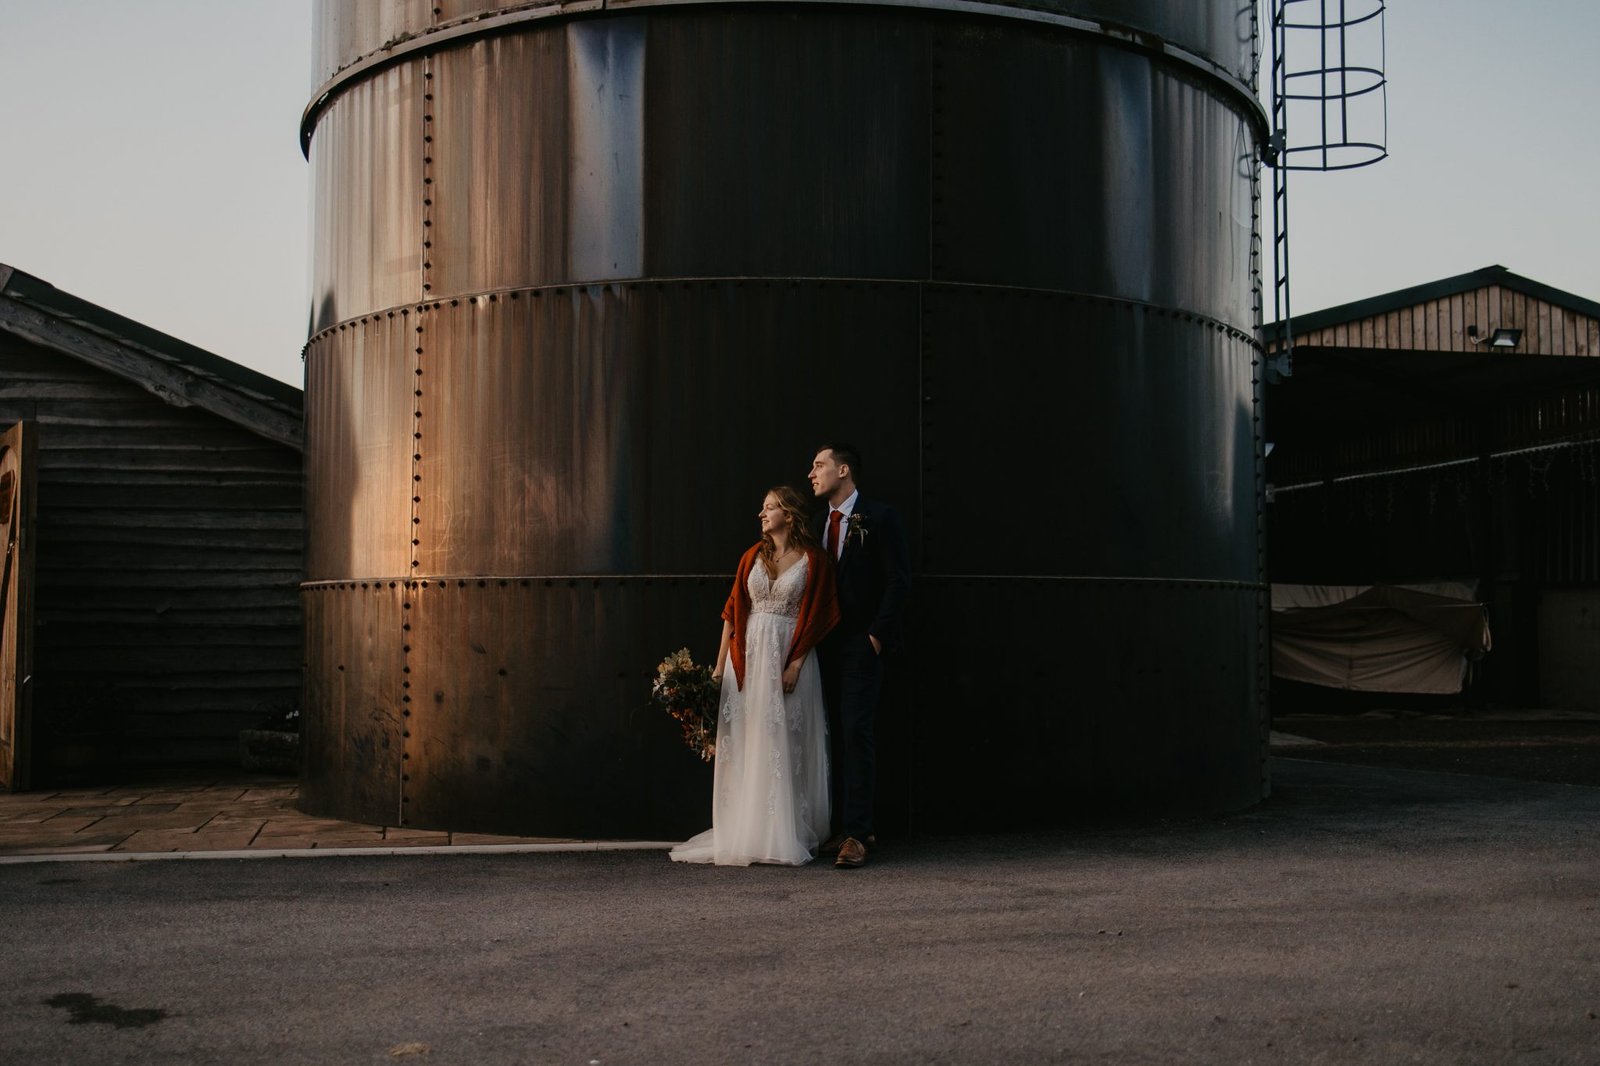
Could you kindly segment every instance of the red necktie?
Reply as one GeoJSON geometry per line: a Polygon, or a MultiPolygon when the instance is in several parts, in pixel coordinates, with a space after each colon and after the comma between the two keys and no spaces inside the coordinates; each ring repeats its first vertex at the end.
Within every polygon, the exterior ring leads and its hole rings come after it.
{"type": "Polygon", "coordinates": [[[837,559],[840,555],[839,546],[840,542],[839,533],[840,524],[843,517],[842,511],[832,509],[830,513],[825,543],[827,550],[837,559]]]}

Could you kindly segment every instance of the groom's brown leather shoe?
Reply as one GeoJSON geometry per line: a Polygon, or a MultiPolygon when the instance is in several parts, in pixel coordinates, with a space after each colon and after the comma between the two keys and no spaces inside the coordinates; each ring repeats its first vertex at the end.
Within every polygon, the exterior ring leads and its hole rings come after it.
{"type": "MultiPolygon", "coordinates": [[[[837,855],[844,841],[850,838],[841,833],[832,836],[820,845],[818,854],[827,855],[837,855]]],[[[868,834],[864,842],[869,849],[877,845],[875,834],[868,834]]]]}
{"type": "Polygon", "coordinates": [[[836,868],[858,868],[864,866],[867,860],[867,847],[853,837],[849,837],[841,844],[834,864],[836,868]]]}

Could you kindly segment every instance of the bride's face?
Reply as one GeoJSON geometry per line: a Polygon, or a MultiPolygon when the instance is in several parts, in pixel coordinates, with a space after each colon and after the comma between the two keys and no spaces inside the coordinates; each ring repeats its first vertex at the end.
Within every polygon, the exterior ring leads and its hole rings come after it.
{"type": "Polygon", "coordinates": [[[789,524],[788,516],[774,495],[768,494],[764,499],[759,516],[761,529],[764,534],[776,533],[786,531],[789,524]]]}

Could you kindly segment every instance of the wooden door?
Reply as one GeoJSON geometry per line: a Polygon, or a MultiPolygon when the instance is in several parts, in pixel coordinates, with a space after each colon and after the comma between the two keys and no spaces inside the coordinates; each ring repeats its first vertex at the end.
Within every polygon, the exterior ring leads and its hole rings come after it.
{"type": "Polygon", "coordinates": [[[35,485],[34,424],[21,421],[0,434],[0,536],[4,545],[3,567],[0,571],[0,790],[19,791],[29,787],[33,545],[33,523],[35,508],[35,485]]]}

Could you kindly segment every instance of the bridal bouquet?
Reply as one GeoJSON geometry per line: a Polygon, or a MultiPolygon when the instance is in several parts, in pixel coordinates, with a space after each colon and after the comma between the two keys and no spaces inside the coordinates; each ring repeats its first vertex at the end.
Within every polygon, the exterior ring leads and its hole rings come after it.
{"type": "Polygon", "coordinates": [[[705,762],[714,759],[721,684],[712,679],[710,668],[694,662],[688,648],[683,648],[661,660],[652,690],[652,701],[666,709],[667,713],[680,724],[686,745],[705,762]]]}

